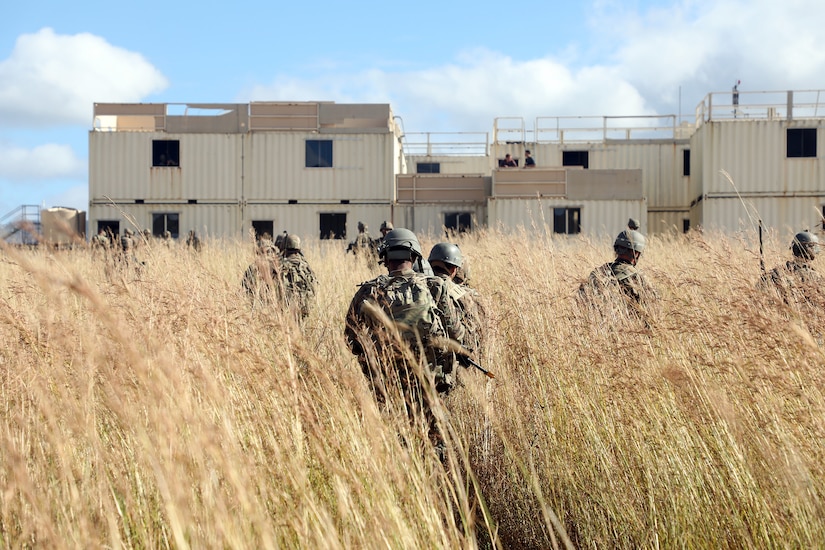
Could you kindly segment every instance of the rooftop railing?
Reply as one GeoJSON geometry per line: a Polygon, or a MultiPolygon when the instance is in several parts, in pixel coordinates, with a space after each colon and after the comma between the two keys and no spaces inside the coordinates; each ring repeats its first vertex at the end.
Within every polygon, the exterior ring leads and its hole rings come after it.
{"type": "Polygon", "coordinates": [[[793,120],[825,117],[825,90],[779,91],[740,91],[735,89],[729,92],[713,92],[708,94],[696,108],[695,121],[697,127],[706,122],[717,120],[747,119],[752,120],[793,120]]]}

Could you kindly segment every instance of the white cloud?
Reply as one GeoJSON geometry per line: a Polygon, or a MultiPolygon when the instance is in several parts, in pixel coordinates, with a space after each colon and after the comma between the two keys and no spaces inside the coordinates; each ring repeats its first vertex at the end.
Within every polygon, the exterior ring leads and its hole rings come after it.
{"type": "Polygon", "coordinates": [[[495,52],[479,49],[464,52],[456,62],[422,71],[400,72],[368,71],[358,74],[327,76],[313,80],[279,77],[270,85],[254,87],[250,92],[251,100],[292,100],[297,97],[346,102],[389,102],[396,114],[404,118],[407,131],[488,131],[496,117],[522,116],[531,126],[534,117],[591,114],[646,114],[645,101],[631,84],[623,80],[615,68],[599,66],[588,67],[574,72],[559,62],[549,58],[517,61],[495,52]]]}
{"type": "Polygon", "coordinates": [[[690,114],[707,93],[728,91],[739,78],[742,92],[824,88],[821,75],[825,72],[825,34],[820,31],[825,16],[825,2],[810,0],[681,0],[639,9],[646,4],[601,0],[593,2],[587,33],[579,42],[588,44],[587,53],[571,55],[568,47],[529,59],[514,59],[501,53],[480,49],[467,50],[453,61],[421,71],[372,70],[354,74],[337,74],[332,69],[308,79],[279,75],[269,84],[251,89],[251,99],[319,99],[343,102],[390,102],[396,115],[402,115],[407,131],[488,131],[497,117],[519,116],[529,125],[539,116],[690,114]],[[581,54],[594,61],[582,65],[581,54]]]}
{"type": "Polygon", "coordinates": [[[34,34],[20,35],[10,56],[0,63],[0,126],[21,127],[55,126],[65,124],[81,124],[91,127],[93,102],[137,102],[149,94],[161,91],[167,87],[168,80],[141,55],[113,46],[102,38],[86,33],[71,35],[59,35],[49,28],[44,28],[34,34]]]}
{"type": "Polygon", "coordinates": [[[0,144],[0,179],[21,182],[29,182],[53,179],[78,179],[84,176],[87,170],[87,163],[76,156],[69,145],[47,144],[28,149],[0,144]]]}
{"type": "Polygon", "coordinates": [[[825,3],[818,0],[795,0],[784,2],[773,0],[686,0],[640,13],[616,11],[602,14],[592,23],[608,30],[608,40],[617,45],[614,60],[620,72],[639,89],[651,104],[660,108],[675,104],[676,91],[682,85],[691,99],[690,109],[709,92],[728,91],[738,79],[742,80],[741,90],[768,91],[821,88],[823,84],[821,75],[825,69],[825,37],[821,30],[821,23],[825,18],[825,3]]]}
{"type": "Polygon", "coordinates": [[[88,193],[88,188],[85,184],[71,187],[57,194],[47,196],[44,202],[49,205],[58,206],[80,210],[87,211],[89,206],[88,193]]]}

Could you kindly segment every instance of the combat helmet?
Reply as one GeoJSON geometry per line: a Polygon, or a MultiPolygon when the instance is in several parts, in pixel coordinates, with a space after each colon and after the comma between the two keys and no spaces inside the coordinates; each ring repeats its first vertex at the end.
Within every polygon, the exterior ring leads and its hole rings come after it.
{"type": "Polygon", "coordinates": [[[411,231],[404,228],[398,228],[390,231],[384,238],[383,245],[379,251],[379,258],[390,260],[396,259],[397,260],[421,258],[423,256],[420,244],[415,234],[411,231]]]}
{"type": "Polygon", "coordinates": [[[812,260],[819,252],[819,238],[814,234],[807,231],[802,231],[795,235],[790,247],[794,256],[808,260],[812,260]]]}
{"type": "Polygon", "coordinates": [[[392,222],[386,220],[381,222],[380,229],[382,231],[390,231],[394,229],[392,222]]]}
{"type": "Polygon", "coordinates": [[[285,237],[284,242],[284,248],[287,250],[301,250],[301,243],[300,238],[296,235],[290,234],[285,237]]]}
{"type": "Polygon", "coordinates": [[[460,249],[456,244],[448,243],[437,243],[431,250],[428,259],[429,262],[440,261],[449,266],[461,267],[463,263],[463,257],[460,249]]]}
{"type": "Polygon", "coordinates": [[[359,221],[357,225],[357,228],[359,232],[365,232],[367,228],[367,227],[363,222],[359,221]]]}
{"type": "Polygon", "coordinates": [[[614,242],[614,251],[618,252],[622,249],[631,250],[641,254],[645,247],[646,243],[645,237],[639,232],[630,228],[619,233],[614,242]]]}

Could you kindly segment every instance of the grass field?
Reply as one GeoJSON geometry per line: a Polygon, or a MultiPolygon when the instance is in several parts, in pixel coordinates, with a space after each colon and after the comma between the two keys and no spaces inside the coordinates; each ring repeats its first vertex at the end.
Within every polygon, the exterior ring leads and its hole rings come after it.
{"type": "MultiPolygon", "coordinates": [[[[578,285],[594,267],[613,259],[610,241],[479,232],[458,242],[472,265],[472,283],[487,300],[489,336],[483,358],[495,381],[468,369],[442,411],[450,450],[450,466],[445,470],[423,436],[401,414],[379,409],[343,339],[344,314],[358,283],[379,274],[336,242],[306,241],[305,252],[321,283],[317,304],[302,329],[277,310],[252,310],[240,287],[241,276],[253,257],[253,245],[207,240],[201,253],[155,245],[136,251],[146,264],[141,274],[111,265],[87,251],[2,250],[0,258],[0,547],[58,548],[813,548],[825,546],[825,349],[822,344],[825,302],[799,310],[755,289],[759,276],[759,248],[748,236],[693,233],[676,237],[651,237],[639,265],[661,296],[644,321],[600,316],[579,307],[574,299],[578,285]]],[[[764,246],[767,268],[788,260],[787,242],[770,233],[764,246]]],[[[435,241],[422,238],[426,252],[435,241]]]]}

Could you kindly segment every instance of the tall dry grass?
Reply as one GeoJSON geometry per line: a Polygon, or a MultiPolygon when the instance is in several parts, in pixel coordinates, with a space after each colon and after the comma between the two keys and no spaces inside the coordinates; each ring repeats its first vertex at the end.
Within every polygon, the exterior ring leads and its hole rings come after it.
{"type": "MultiPolygon", "coordinates": [[[[442,411],[451,451],[449,467],[444,469],[422,433],[404,417],[378,408],[342,338],[343,316],[358,283],[378,274],[335,243],[308,242],[306,253],[321,282],[317,306],[302,328],[277,310],[251,310],[239,282],[253,255],[251,244],[211,241],[200,253],[154,246],[136,252],[147,263],[141,273],[109,264],[86,251],[61,252],[5,250],[0,258],[0,449],[0,547],[458,548],[819,547],[824,545],[825,384],[821,303],[813,310],[797,310],[753,289],[759,276],[757,246],[746,236],[699,235],[651,239],[640,265],[662,297],[645,322],[603,318],[576,306],[576,285],[595,267],[613,258],[610,241],[479,232],[459,242],[472,264],[473,285],[487,298],[491,332],[483,357],[495,380],[467,370],[442,411]]],[[[768,267],[787,259],[786,244],[770,234],[765,248],[768,267]]]]}

